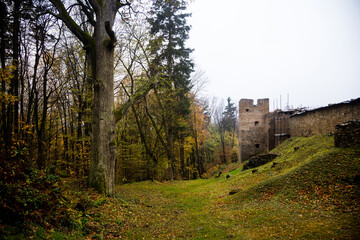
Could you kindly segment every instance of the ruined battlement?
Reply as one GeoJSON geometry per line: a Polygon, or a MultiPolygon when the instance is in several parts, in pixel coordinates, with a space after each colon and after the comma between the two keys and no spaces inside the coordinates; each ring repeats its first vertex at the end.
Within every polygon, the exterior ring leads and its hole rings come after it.
{"type": "Polygon", "coordinates": [[[239,103],[239,109],[243,109],[244,110],[248,109],[249,111],[252,110],[267,111],[268,113],[269,109],[269,99],[267,98],[263,99],[258,99],[256,105],[254,105],[254,100],[252,99],[241,99],[239,103]]]}
{"type": "Polygon", "coordinates": [[[239,103],[239,133],[240,155],[240,161],[244,161],[250,157],[259,154],[268,152],[268,128],[269,126],[267,116],[269,112],[269,99],[260,99],[257,101],[257,105],[254,105],[254,101],[251,99],[241,99],[239,103]]]}

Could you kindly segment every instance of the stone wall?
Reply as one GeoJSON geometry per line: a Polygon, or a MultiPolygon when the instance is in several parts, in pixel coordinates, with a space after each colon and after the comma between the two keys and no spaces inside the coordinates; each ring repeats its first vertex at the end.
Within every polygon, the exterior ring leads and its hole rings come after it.
{"type": "Polygon", "coordinates": [[[320,134],[332,133],[335,132],[335,127],[337,124],[355,119],[360,119],[360,97],[358,99],[346,102],[335,104],[305,112],[292,115],[290,118],[289,124],[290,132],[292,137],[299,136],[310,136],[320,134]]]}
{"type": "Polygon", "coordinates": [[[354,121],[350,121],[340,124],[336,125],[336,129],[334,139],[336,148],[337,147],[348,147],[360,145],[360,120],[352,120],[354,121]]]}
{"type": "MultiPolygon", "coordinates": [[[[345,122],[353,120],[360,120],[360,98],[350,101],[331,105],[316,109],[303,112],[299,112],[299,110],[287,111],[277,111],[269,113],[269,99],[259,99],[256,106],[252,99],[241,99],[239,103],[239,137],[240,161],[243,162],[247,160],[251,157],[262,153],[266,153],[279,145],[289,137],[306,136],[304,137],[321,134],[334,133],[336,125],[345,122]]],[[[348,131],[345,132],[340,135],[347,135],[348,131]]]]}
{"type": "Polygon", "coordinates": [[[264,153],[268,152],[268,143],[269,139],[268,134],[268,120],[267,115],[269,112],[269,99],[260,99],[257,101],[257,105],[254,105],[254,101],[250,99],[241,99],[239,103],[239,135],[240,157],[240,161],[244,161],[251,157],[260,153],[264,153]]]}

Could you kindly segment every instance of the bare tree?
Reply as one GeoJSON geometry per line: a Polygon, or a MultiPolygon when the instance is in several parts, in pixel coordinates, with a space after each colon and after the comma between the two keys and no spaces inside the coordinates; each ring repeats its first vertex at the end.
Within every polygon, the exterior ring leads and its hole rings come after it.
{"type": "Polygon", "coordinates": [[[224,105],[222,99],[219,104],[217,104],[214,111],[213,118],[214,122],[217,127],[220,137],[221,146],[222,150],[222,156],[221,154],[222,162],[225,163],[226,163],[226,158],[225,139],[225,134],[226,128],[224,123],[224,114],[223,116],[224,105]]]}

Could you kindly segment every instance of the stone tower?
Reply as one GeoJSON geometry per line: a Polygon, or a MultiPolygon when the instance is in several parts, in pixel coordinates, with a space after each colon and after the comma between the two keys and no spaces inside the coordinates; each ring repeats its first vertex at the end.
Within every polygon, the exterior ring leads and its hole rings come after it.
{"type": "Polygon", "coordinates": [[[269,112],[269,99],[267,98],[265,99],[258,99],[257,104],[258,105],[254,105],[254,101],[251,99],[241,99],[239,103],[239,136],[240,158],[241,162],[245,161],[252,156],[262,153],[267,153],[269,149],[269,125],[267,116],[269,112]]]}

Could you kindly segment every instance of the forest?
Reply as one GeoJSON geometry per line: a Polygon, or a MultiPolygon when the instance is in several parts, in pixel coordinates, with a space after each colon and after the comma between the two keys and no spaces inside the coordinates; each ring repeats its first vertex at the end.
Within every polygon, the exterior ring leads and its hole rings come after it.
{"type": "Polygon", "coordinates": [[[359,235],[360,211],[360,146],[342,147],[334,146],[334,133],[307,137],[291,137],[271,151],[278,157],[263,165],[248,170],[239,162],[238,115],[236,104],[229,98],[225,101],[206,95],[207,77],[192,58],[194,50],[188,43],[191,26],[187,23],[192,14],[187,10],[191,0],[2,0],[0,4],[0,84],[0,239],[357,239],[359,235]]]}
{"type": "Polygon", "coordinates": [[[191,14],[187,11],[187,2],[182,0],[127,1],[113,0],[74,0],[70,1],[10,0],[0,2],[1,20],[0,38],[1,42],[0,141],[0,174],[2,211],[14,214],[23,202],[20,191],[39,190],[31,184],[39,184],[46,189],[53,179],[62,178],[75,179],[103,194],[111,196],[115,194],[114,185],[145,180],[161,181],[204,178],[226,163],[238,162],[237,121],[237,109],[229,97],[226,102],[203,95],[207,80],[204,72],[197,68],[191,57],[192,49],[186,45],[191,27],[186,23],[191,14]]]}

